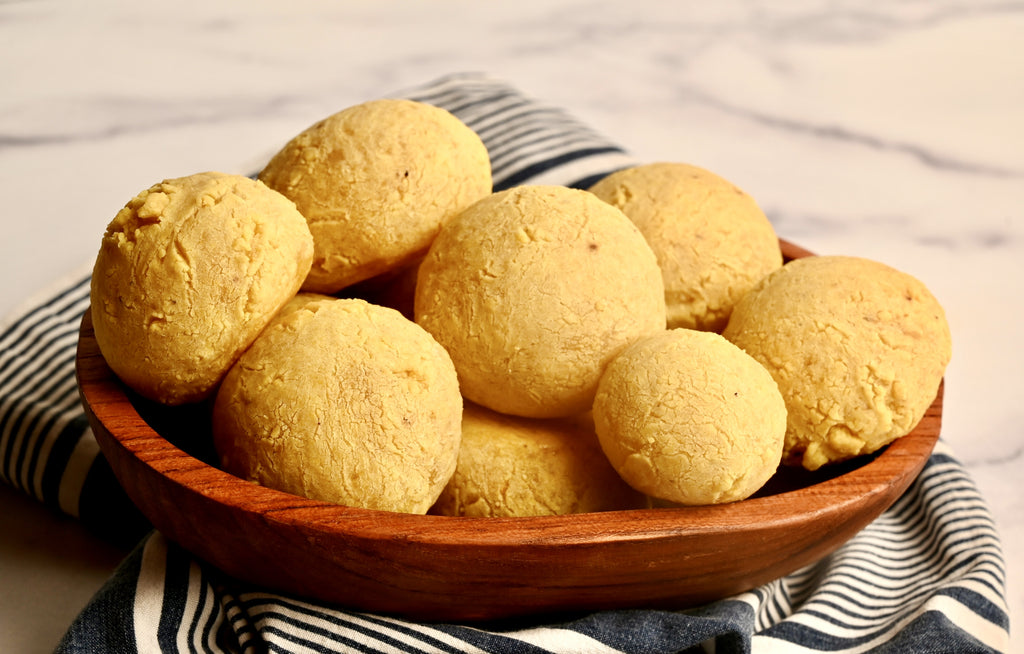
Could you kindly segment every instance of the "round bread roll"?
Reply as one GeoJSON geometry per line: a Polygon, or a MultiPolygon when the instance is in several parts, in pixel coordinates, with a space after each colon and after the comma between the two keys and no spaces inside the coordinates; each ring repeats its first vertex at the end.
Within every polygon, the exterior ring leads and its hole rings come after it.
{"type": "Polygon", "coordinates": [[[414,300],[415,319],[450,352],[458,372],[463,394],[470,400],[502,413],[539,418],[571,416],[589,410],[604,365],[630,341],[665,329],[664,290],[656,259],[637,228],[618,210],[584,191],[554,186],[522,186],[491,195],[468,208],[445,225],[420,266],[414,300]]]}
{"type": "Polygon", "coordinates": [[[766,278],[738,304],[723,335],[761,362],[774,377],[786,401],[788,416],[784,462],[814,470],[825,464],[871,453],[912,430],[934,399],[951,355],[951,336],[942,306],[921,282],[907,274],[870,259],[841,256],[818,256],[794,260],[766,278]]]}
{"type": "Polygon", "coordinates": [[[653,163],[622,170],[605,177],[590,189],[595,195],[621,209],[639,228],[655,253],[664,278],[669,328],[681,327],[719,332],[725,327],[734,304],[762,277],[781,266],[783,261],[777,237],[768,219],[751,197],[726,180],[706,170],[682,163],[653,163]]]}
{"type": "Polygon", "coordinates": [[[581,513],[646,507],[646,498],[626,484],[609,464],[598,443],[592,424],[584,420],[562,419],[531,419],[500,414],[468,402],[464,408],[461,444],[456,471],[430,513],[442,515],[480,517],[516,517],[581,513]]]}
{"type": "Polygon", "coordinates": [[[198,401],[208,397],[233,363],[277,312],[297,292],[311,265],[313,246],[307,223],[291,201],[259,182],[242,176],[208,172],[161,182],[138,194],[111,220],[102,239],[91,282],[91,313],[98,345],[111,369],[130,387],[145,397],[171,405],[198,401]]]}
{"type": "Polygon", "coordinates": [[[634,488],[654,498],[682,505],[708,505],[743,500],[761,488],[779,467],[786,425],[786,408],[775,381],[759,363],[716,333],[677,328],[637,341],[611,362],[600,382],[592,413],[602,448],[614,468],[634,488]]]}
{"type": "Polygon", "coordinates": [[[410,100],[382,99],[357,105],[327,117],[301,132],[270,160],[258,178],[293,200],[308,221],[315,243],[315,258],[303,290],[330,293],[412,262],[426,251],[442,223],[455,213],[491,192],[492,184],[489,155],[479,136],[452,114],[440,108],[410,100]]]}
{"type": "Polygon", "coordinates": [[[302,295],[285,308],[235,364],[224,380],[213,404],[213,440],[223,469],[244,479],[297,495],[349,506],[408,513],[424,513],[435,501],[455,469],[460,441],[462,404],[454,369],[448,355],[426,332],[394,310],[372,305],[361,300],[302,295]]]}

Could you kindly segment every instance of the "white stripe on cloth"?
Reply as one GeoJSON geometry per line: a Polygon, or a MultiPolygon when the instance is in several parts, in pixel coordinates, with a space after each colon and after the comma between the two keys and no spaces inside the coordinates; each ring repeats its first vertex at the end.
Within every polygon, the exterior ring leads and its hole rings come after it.
{"type": "Polygon", "coordinates": [[[133,628],[136,650],[139,654],[163,651],[158,640],[163,609],[164,585],[167,573],[167,546],[162,537],[154,536],[148,539],[144,546],[140,568],[136,583],[136,588],[133,609],[133,628]]]}
{"type": "Polygon", "coordinates": [[[399,631],[385,628],[341,611],[334,611],[308,603],[268,594],[253,595],[242,595],[240,599],[250,619],[269,649],[299,652],[349,652],[353,647],[366,648],[388,654],[401,654],[405,652],[422,652],[426,654],[440,654],[445,651],[399,631]]]}
{"type": "Polygon", "coordinates": [[[544,627],[504,633],[503,636],[521,641],[550,652],[572,652],[576,654],[622,654],[621,650],[608,646],[584,634],[569,629],[544,627]]]}
{"type": "Polygon", "coordinates": [[[136,651],[140,654],[152,652],[217,653],[222,651],[216,638],[224,619],[224,612],[214,586],[205,579],[201,565],[193,559],[182,559],[180,568],[170,563],[168,543],[161,534],[155,533],[145,543],[135,590],[133,617],[136,651]],[[176,620],[172,623],[167,616],[175,616],[176,620]]]}
{"type": "MultiPolygon", "coordinates": [[[[768,635],[754,634],[751,644],[752,654],[792,654],[829,652],[845,654],[862,654],[886,643],[926,613],[933,611],[942,615],[953,625],[996,652],[1005,652],[1008,640],[1006,631],[981,617],[951,597],[943,595],[936,595],[901,619],[888,625],[886,629],[876,632],[873,638],[852,644],[841,649],[821,649],[768,635]]],[[[828,621],[803,613],[797,613],[792,619],[800,624],[835,637],[852,639],[856,637],[839,635],[830,630],[828,621]]]]}
{"type": "Polygon", "coordinates": [[[216,640],[218,629],[223,620],[223,611],[213,585],[203,580],[202,569],[194,559],[189,565],[189,575],[186,612],[181,622],[178,634],[179,642],[183,644],[182,651],[212,654],[219,649],[216,640]]]}
{"type": "Polygon", "coordinates": [[[363,615],[352,613],[345,616],[353,623],[370,630],[376,630],[415,649],[402,651],[415,651],[427,654],[447,654],[451,651],[451,647],[458,646],[460,651],[469,654],[486,654],[477,648],[466,643],[458,641],[441,632],[432,632],[427,628],[417,629],[417,625],[395,620],[382,619],[378,616],[363,615]],[[385,626],[390,621],[395,627],[385,626]],[[434,641],[439,644],[435,645],[428,641],[434,641]]]}
{"type": "MultiPolygon", "coordinates": [[[[756,615],[752,646],[755,653],[821,651],[785,640],[773,626],[787,621],[800,625],[824,637],[849,640],[847,647],[831,644],[843,652],[863,652],[885,642],[929,611],[940,612],[954,625],[1000,652],[1009,638],[1003,626],[995,623],[947,593],[956,588],[968,589],[1005,614],[1005,601],[998,589],[1002,588],[1003,576],[998,538],[974,484],[956,464],[935,459],[898,503],[828,559],[732,599],[749,605],[756,615]],[[812,579],[817,586],[802,589],[812,579]],[[921,516],[915,524],[908,516],[921,516]],[[811,598],[800,596],[812,590],[811,598]]],[[[950,456],[945,445],[935,451],[950,456]]]]}
{"type": "Polygon", "coordinates": [[[18,370],[9,376],[0,388],[0,415],[4,416],[3,430],[0,434],[0,452],[11,453],[2,472],[4,478],[17,487],[43,500],[42,489],[31,486],[28,474],[33,465],[39,472],[45,468],[45,456],[40,463],[34,453],[39,437],[38,428],[44,417],[53,411],[75,406],[78,402],[73,372],[77,331],[66,333],[50,342],[43,343],[29,351],[15,353],[11,365],[18,365],[18,370]]]}
{"type": "Polygon", "coordinates": [[[409,622],[386,616],[366,616],[371,617],[374,622],[391,624],[405,631],[414,631],[448,646],[463,654],[486,654],[488,653],[444,631],[433,628],[427,625],[409,622]]]}
{"type": "Polygon", "coordinates": [[[61,477],[58,499],[60,509],[67,514],[75,517],[79,517],[79,501],[88,473],[100,452],[100,448],[91,429],[88,427],[76,444],[61,477]]]}
{"type": "Polygon", "coordinates": [[[66,369],[68,361],[73,364],[74,351],[78,337],[77,330],[68,329],[66,317],[58,316],[43,321],[29,330],[35,342],[28,343],[28,334],[21,334],[25,340],[11,344],[0,356],[0,365],[7,366],[0,387],[0,392],[5,398],[5,406],[25,397],[26,385],[34,381],[41,381],[50,378],[57,369],[66,369]]]}
{"type": "Polygon", "coordinates": [[[744,603],[750,607],[754,614],[754,623],[753,628],[755,632],[766,628],[784,619],[790,612],[788,604],[784,607],[786,594],[781,590],[787,578],[783,577],[767,583],[755,589],[740,594],[726,600],[744,603]]]}
{"type": "MultiPolygon", "coordinates": [[[[830,651],[863,652],[886,642],[928,612],[942,613],[949,622],[997,651],[1004,651],[1008,638],[1007,631],[948,593],[958,587],[976,594],[1006,615],[1005,599],[996,589],[1002,587],[1003,577],[999,541],[975,486],[956,464],[933,459],[918,481],[900,501],[825,562],[828,567],[809,600],[795,603],[799,610],[772,623],[793,622],[833,640],[830,651]],[[924,515],[927,519],[916,525],[906,524],[907,515],[924,515]],[[849,641],[847,648],[834,644],[836,639],[849,641]]],[[[758,614],[757,630],[751,642],[755,653],[821,651],[789,641],[765,624],[766,604],[783,587],[773,583],[735,598],[750,605],[758,614]]],[[[949,457],[948,448],[941,447],[936,451],[949,457]]]]}
{"type": "Polygon", "coordinates": [[[937,595],[928,601],[926,608],[940,612],[945,615],[950,622],[980,641],[984,645],[998,652],[1007,650],[1007,632],[1000,626],[994,624],[965,606],[952,597],[945,595],[937,595]]]}
{"type": "Polygon", "coordinates": [[[28,488],[30,493],[38,497],[44,496],[43,481],[51,451],[60,435],[71,420],[81,415],[82,411],[77,391],[77,385],[73,376],[64,380],[60,385],[60,392],[54,392],[53,396],[64,395],[60,402],[47,407],[36,416],[42,422],[52,422],[51,426],[44,432],[39,424],[30,440],[33,442],[33,452],[25,460],[21,474],[21,482],[24,488],[28,488]],[[29,480],[30,471],[33,476],[29,480]]]}
{"type": "MultiPolygon", "coordinates": [[[[65,278],[18,311],[6,318],[0,333],[0,412],[0,478],[41,501],[58,503],[59,487],[44,488],[44,476],[50,472],[48,465],[51,451],[70,420],[80,413],[73,372],[79,320],[88,305],[89,286],[84,267],[71,278],[65,278]]],[[[69,433],[62,445],[63,451],[73,450],[77,434],[69,433]]]]}
{"type": "Polygon", "coordinates": [[[239,653],[246,654],[256,651],[261,645],[254,627],[249,621],[240,604],[230,591],[226,591],[222,603],[224,609],[225,621],[237,640],[239,653]]]}
{"type": "Polygon", "coordinates": [[[77,326],[71,323],[85,309],[86,303],[80,300],[65,308],[58,314],[46,313],[41,316],[41,320],[34,324],[27,320],[14,331],[6,341],[10,342],[0,350],[0,366],[18,366],[17,370],[5,370],[5,383],[0,392],[6,395],[19,386],[21,381],[32,378],[35,374],[35,364],[41,360],[50,361],[54,356],[67,353],[77,341],[77,326]]]}

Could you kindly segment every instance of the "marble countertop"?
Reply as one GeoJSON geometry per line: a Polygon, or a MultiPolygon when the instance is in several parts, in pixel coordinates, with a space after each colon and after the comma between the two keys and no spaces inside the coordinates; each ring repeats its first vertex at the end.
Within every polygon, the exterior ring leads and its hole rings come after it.
{"type": "MultiPolygon", "coordinates": [[[[572,113],[625,146],[637,159],[684,161],[714,170],[757,198],[781,236],[816,252],[872,257],[920,277],[945,306],[953,333],[955,356],[947,371],[943,435],[983,491],[997,522],[1006,554],[1012,627],[1024,620],[1024,502],[1019,478],[1024,451],[1020,326],[1024,321],[1024,107],[1024,2],[947,0],[897,3],[811,0],[790,3],[519,0],[515,3],[435,2],[177,2],[158,11],[144,3],[10,0],[0,3],[0,181],[2,213],[0,316],[58,279],[91,263],[106,223],[129,198],[158,180],[204,170],[249,173],[298,130],[341,108],[457,71],[486,71],[572,113]]],[[[0,485],[0,651],[51,651],[67,626],[125,553],[0,485]],[[44,612],[32,598],[40,587],[51,593],[44,612]]]]}

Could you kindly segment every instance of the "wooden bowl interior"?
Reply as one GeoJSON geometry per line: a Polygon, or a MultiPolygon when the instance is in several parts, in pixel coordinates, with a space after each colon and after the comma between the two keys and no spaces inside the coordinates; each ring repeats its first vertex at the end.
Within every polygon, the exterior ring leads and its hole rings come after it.
{"type": "MultiPolygon", "coordinates": [[[[398,514],[334,505],[292,495],[243,481],[218,469],[211,443],[207,404],[170,408],[140,398],[124,387],[106,365],[93,337],[88,312],[83,322],[76,365],[83,405],[103,451],[132,500],[164,535],[231,575],[268,588],[357,609],[426,620],[475,621],[535,614],[646,607],[682,609],[745,591],[820,559],[844,543],[896,501],[924,466],[939,436],[942,410],[942,389],[916,429],[876,454],[812,472],[784,466],[753,498],[728,505],[521,518],[460,518],[398,514]]],[[[782,240],[786,260],[811,254],[782,240]]]]}

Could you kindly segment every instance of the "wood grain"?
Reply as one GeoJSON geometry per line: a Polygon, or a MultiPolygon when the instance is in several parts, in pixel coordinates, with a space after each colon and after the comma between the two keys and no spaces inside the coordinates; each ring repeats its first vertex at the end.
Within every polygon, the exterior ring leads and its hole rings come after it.
{"type": "MultiPolygon", "coordinates": [[[[943,388],[915,430],[873,457],[817,474],[784,469],[755,497],[730,505],[527,518],[462,518],[397,514],[333,505],[298,497],[242,481],[203,461],[208,434],[202,407],[176,411],[152,407],[132,395],[108,368],[97,347],[87,312],[81,328],[76,367],[82,401],[94,432],[120,482],[140,509],[166,536],[231,575],[273,589],[357,609],[423,620],[469,621],[629,607],[685,608],[745,591],[818,560],[835,550],[890,506],[918,475],[939,437],[943,388]]],[[[811,254],[782,240],[787,260],[811,254]]]]}

